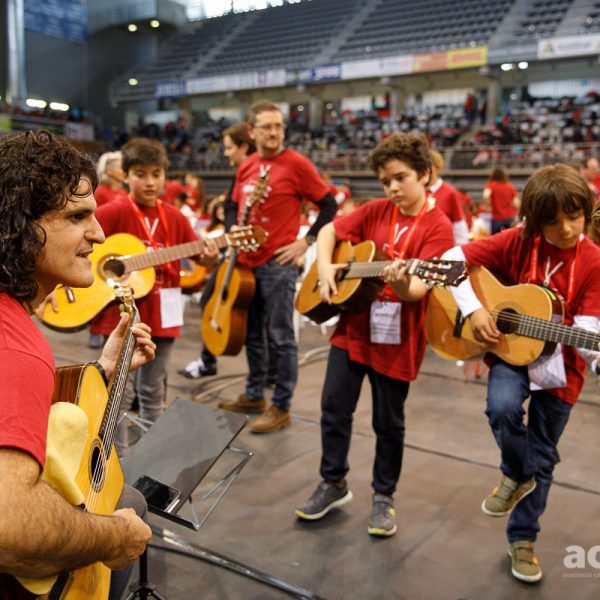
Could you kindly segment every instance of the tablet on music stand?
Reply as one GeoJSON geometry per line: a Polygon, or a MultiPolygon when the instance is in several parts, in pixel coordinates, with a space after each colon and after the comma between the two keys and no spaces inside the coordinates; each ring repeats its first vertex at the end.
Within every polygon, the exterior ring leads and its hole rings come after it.
{"type": "Polygon", "coordinates": [[[123,461],[125,481],[140,490],[147,500],[149,511],[190,528],[199,530],[210,516],[252,455],[248,452],[232,447],[231,443],[247,423],[247,416],[213,408],[177,397],[174,402],[131,449],[123,461]],[[202,519],[198,518],[192,498],[192,493],[213,466],[226,450],[243,455],[239,463],[201,498],[206,499],[220,488],[220,492],[202,519]],[[177,514],[186,502],[190,504],[193,520],[185,519],[177,514]]]}

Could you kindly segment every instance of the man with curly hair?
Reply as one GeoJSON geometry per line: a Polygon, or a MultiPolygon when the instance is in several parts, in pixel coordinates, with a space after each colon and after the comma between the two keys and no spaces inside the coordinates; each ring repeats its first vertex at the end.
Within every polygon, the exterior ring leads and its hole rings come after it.
{"type": "MultiPolygon", "coordinates": [[[[151,535],[150,529],[131,508],[118,509],[111,516],[97,516],[74,507],[40,478],[47,457],[47,430],[55,377],[55,365],[51,348],[31,318],[36,307],[60,283],[78,288],[92,285],[93,279],[89,257],[95,245],[104,242],[104,235],[95,217],[96,204],[93,193],[98,181],[93,162],[66,142],[45,131],[7,136],[0,140],[0,597],[13,597],[12,593],[2,596],[2,586],[17,577],[45,577],[100,561],[122,574],[112,578],[111,598],[120,598],[127,581],[129,567],[144,550],[151,535]]],[[[108,378],[112,374],[127,326],[127,317],[122,317],[98,361],[108,378]]],[[[148,325],[140,323],[132,327],[137,341],[131,368],[145,364],[155,355],[148,325]]],[[[127,488],[119,504],[129,505],[136,500],[134,492],[127,488]]]]}

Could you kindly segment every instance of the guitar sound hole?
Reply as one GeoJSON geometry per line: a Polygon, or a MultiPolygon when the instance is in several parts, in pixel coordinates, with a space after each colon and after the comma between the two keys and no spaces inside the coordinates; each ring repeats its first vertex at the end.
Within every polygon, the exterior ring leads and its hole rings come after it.
{"type": "Polygon", "coordinates": [[[511,309],[507,309],[500,312],[497,318],[496,323],[498,328],[501,333],[506,334],[511,334],[515,332],[518,326],[519,314],[515,311],[511,309]]]}
{"type": "Polygon", "coordinates": [[[122,261],[118,259],[108,259],[104,265],[104,270],[112,275],[116,277],[122,277],[125,272],[125,267],[122,261]]]}
{"type": "Polygon", "coordinates": [[[104,471],[105,467],[100,446],[95,446],[91,452],[90,466],[91,470],[90,477],[93,488],[96,490],[100,487],[104,479],[104,471]]]}

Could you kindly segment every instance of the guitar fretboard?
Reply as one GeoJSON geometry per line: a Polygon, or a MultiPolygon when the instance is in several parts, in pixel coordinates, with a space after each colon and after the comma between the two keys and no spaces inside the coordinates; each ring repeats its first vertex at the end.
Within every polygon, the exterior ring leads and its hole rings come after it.
{"type": "Polygon", "coordinates": [[[528,315],[509,313],[510,316],[501,315],[499,319],[511,321],[513,319],[517,319],[517,326],[514,332],[520,335],[536,339],[553,342],[590,350],[598,351],[600,342],[600,334],[584,329],[533,317],[528,315]]]}

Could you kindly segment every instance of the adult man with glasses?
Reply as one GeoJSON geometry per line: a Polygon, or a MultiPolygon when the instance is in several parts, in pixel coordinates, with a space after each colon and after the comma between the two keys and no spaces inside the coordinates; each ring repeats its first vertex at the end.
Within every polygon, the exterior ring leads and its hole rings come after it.
{"type": "Polygon", "coordinates": [[[256,152],[245,159],[238,169],[232,197],[232,207],[226,216],[226,223],[235,222],[244,210],[245,202],[252,192],[261,173],[268,169],[268,186],[263,200],[253,205],[248,223],[262,226],[269,234],[268,241],[255,252],[239,256],[239,262],[252,268],[256,281],[256,290],[249,309],[246,348],[249,371],[244,392],[237,399],[220,403],[222,409],[261,415],[252,423],[250,430],[255,433],[267,433],[288,427],[291,423],[290,406],[297,379],[298,350],[293,327],[295,285],[298,273],[297,262],[314,240],[321,227],[332,220],[337,209],[336,203],[327,186],[312,163],[302,155],[284,146],[285,128],[284,116],[279,107],[271,101],[261,100],[251,106],[248,118],[250,135],[256,144],[256,152]],[[276,357],[276,382],[271,404],[267,409],[264,395],[267,373],[266,327],[273,345],[276,357]],[[297,239],[300,226],[301,205],[306,200],[314,202],[320,208],[318,217],[304,238],[297,239]]]}

